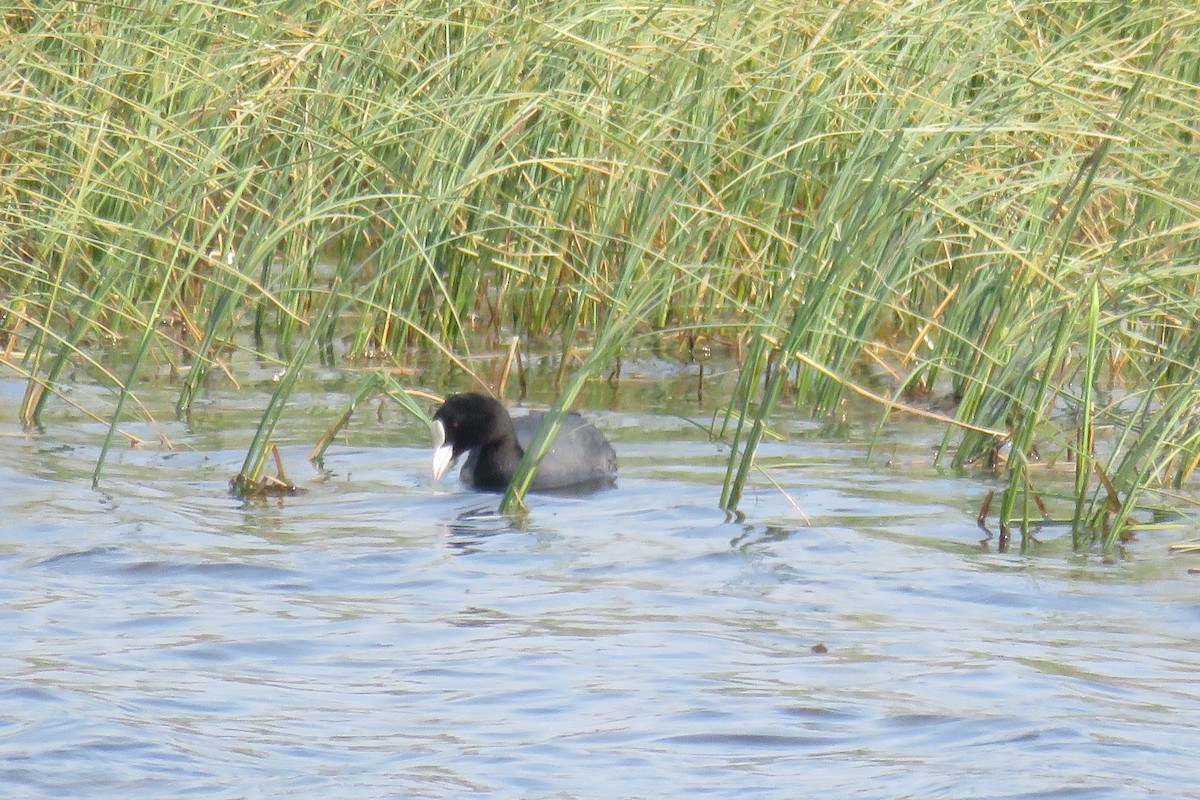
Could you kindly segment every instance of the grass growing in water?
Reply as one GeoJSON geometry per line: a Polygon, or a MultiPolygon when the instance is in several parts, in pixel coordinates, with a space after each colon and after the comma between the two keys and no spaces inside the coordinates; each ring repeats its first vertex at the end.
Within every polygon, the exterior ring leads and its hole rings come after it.
{"type": "MultiPolygon", "coordinates": [[[[1062,451],[1076,461],[1071,517],[1077,545],[1115,541],[1157,487],[1183,486],[1200,460],[1197,299],[1200,228],[1200,12],[1183,0],[1105,4],[1019,0],[1000,8],[982,1],[629,5],[583,2],[456,5],[421,2],[16,2],[3,14],[0,42],[0,277],[6,323],[4,365],[28,382],[22,421],[35,426],[71,364],[113,389],[112,430],[138,406],[136,376],[163,364],[180,373],[180,415],[207,380],[236,378],[225,354],[236,345],[296,371],[350,354],[403,362],[411,348],[436,348],[467,364],[472,341],[523,333],[562,341],[560,408],[642,336],[723,334],[745,344],[742,374],[721,428],[733,445],[721,505],[736,510],[762,431],[786,397],[811,413],[833,408],[847,390],[879,399],[885,415],[930,393],[951,393],[943,458],[1004,471],[1001,524],[1026,527],[1038,518],[1036,456],[1062,451]],[[106,371],[94,345],[115,338],[136,341],[134,364],[122,375],[106,371]]],[[[245,479],[256,480],[289,386],[283,380],[248,455],[245,479]]]]}

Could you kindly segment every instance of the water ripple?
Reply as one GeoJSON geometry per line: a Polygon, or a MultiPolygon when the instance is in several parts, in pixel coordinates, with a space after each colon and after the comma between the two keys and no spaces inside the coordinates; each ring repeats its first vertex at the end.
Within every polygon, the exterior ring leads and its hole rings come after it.
{"type": "MultiPolygon", "coordinates": [[[[855,448],[773,445],[770,454],[797,463],[774,474],[809,517],[806,523],[772,486],[752,490],[741,523],[713,508],[719,465],[709,442],[687,444],[688,469],[673,469],[670,444],[636,442],[637,432],[616,427],[612,438],[632,445],[617,489],[585,499],[537,495],[522,519],[496,515],[497,498],[427,481],[424,453],[416,448],[335,448],[304,495],[265,505],[238,504],[222,488],[237,454],[215,450],[167,459],[136,452],[119,461],[103,495],[87,489],[90,448],[0,440],[0,475],[21,489],[0,495],[0,626],[0,777],[5,797],[459,797],[477,792],[502,797],[791,797],[1051,798],[1192,797],[1200,688],[1194,582],[1146,543],[1133,564],[1082,566],[1058,549],[1026,557],[980,548],[973,516],[980,483],[970,476],[923,481],[867,467],[855,448]]],[[[306,448],[284,448],[285,463],[303,463],[306,448]]]]}

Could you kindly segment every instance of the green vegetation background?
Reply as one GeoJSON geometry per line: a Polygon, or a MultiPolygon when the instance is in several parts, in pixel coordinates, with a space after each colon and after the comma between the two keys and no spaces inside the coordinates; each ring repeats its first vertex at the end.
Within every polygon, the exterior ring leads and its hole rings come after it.
{"type": "MultiPolygon", "coordinates": [[[[224,380],[230,347],[251,349],[288,367],[289,377],[336,353],[403,363],[413,348],[441,350],[465,367],[472,341],[518,335],[552,340],[585,358],[563,363],[560,408],[641,338],[667,335],[734,342],[742,373],[719,432],[733,444],[721,505],[735,510],[759,440],[784,393],[809,410],[829,408],[850,390],[891,409],[947,393],[945,459],[1001,470],[1003,524],[1038,517],[1033,454],[1055,450],[1072,458],[1075,543],[1112,542],[1142,509],[1186,484],[1200,458],[1197,378],[1200,259],[1200,11],[1191,0],[1112,2],[1010,0],[611,3],[264,0],[77,2],[18,1],[7,4],[0,27],[0,265],[4,370],[29,382],[22,422],[36,425],[70,363],[114,390],[111,407],[89,410],[112,423],[142,410],[131,390],[140,371],[165,362],[179,368],[181,415],[205,380],[224,380]],[[130,341],[133,365],[114,374],[94,353],[97,341],[130,341]]],[[[245,468],[255,479],[291,383],[282,381],[245,468]]]]}

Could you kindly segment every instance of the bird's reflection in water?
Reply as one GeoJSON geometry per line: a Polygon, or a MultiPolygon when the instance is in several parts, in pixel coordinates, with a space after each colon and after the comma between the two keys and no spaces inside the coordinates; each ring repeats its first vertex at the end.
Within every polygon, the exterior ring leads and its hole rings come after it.
{"type": "Polygon", "coordinates": [[[449,545],[460,555],[466,555],[480,551],[486,541],[500,535],[512,533],[530,532],[532,528],[522,525],[520,521],[509,516],[499,513],[494,506],[485,506],[464,511],[442,524],[444,537],[449,545]]]}

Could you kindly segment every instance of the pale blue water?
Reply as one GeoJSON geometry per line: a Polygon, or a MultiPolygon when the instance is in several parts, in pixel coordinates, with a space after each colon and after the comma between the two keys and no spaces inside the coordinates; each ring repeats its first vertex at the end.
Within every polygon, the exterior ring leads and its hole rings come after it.
{"type": "MultiPolygon", "coordinates": [[[[989,479],[935,473],[922,462],[920,437],[900,442],[899,466],[866,459],[864,447],[813,438],[769,446],[765,458],[790,457],[796,464],[772,473],[813,522],[807,526],[780,492],[762,481],[748,495],[743,523],[717,512],[722,454],[696,428],[667,415],[611,411],[592,414],[610,434],[623,460],[619,487],[583,500],[536,496],[519,526],[492,514],[497,498],[430,481],[423,431],[390,415],[359,414],[348,440],[332,447],[323,476],[304,463],[313,431],[283,429],[285,461],[304,495],[247,507],[226,494],[226,481],[239,467],[248,430],[165,428],[179,450],[121,449],[98,492],[89,487],[100,427],[68,419],[37,436],[0,421],[0,784],[5,798],[458,798],[473,793],[515,798],[837,798],[1200,797],[1200,608],[1199,559],[1169,558],[1165,547],[1190,532],[1145,534],[1114,563],[1073,557],[1057,531],[1029,556],[981,548],[974,518],[989,479]]],[[[0,390],[0,420],[14,420],[17,387],[0,390]]]]}

